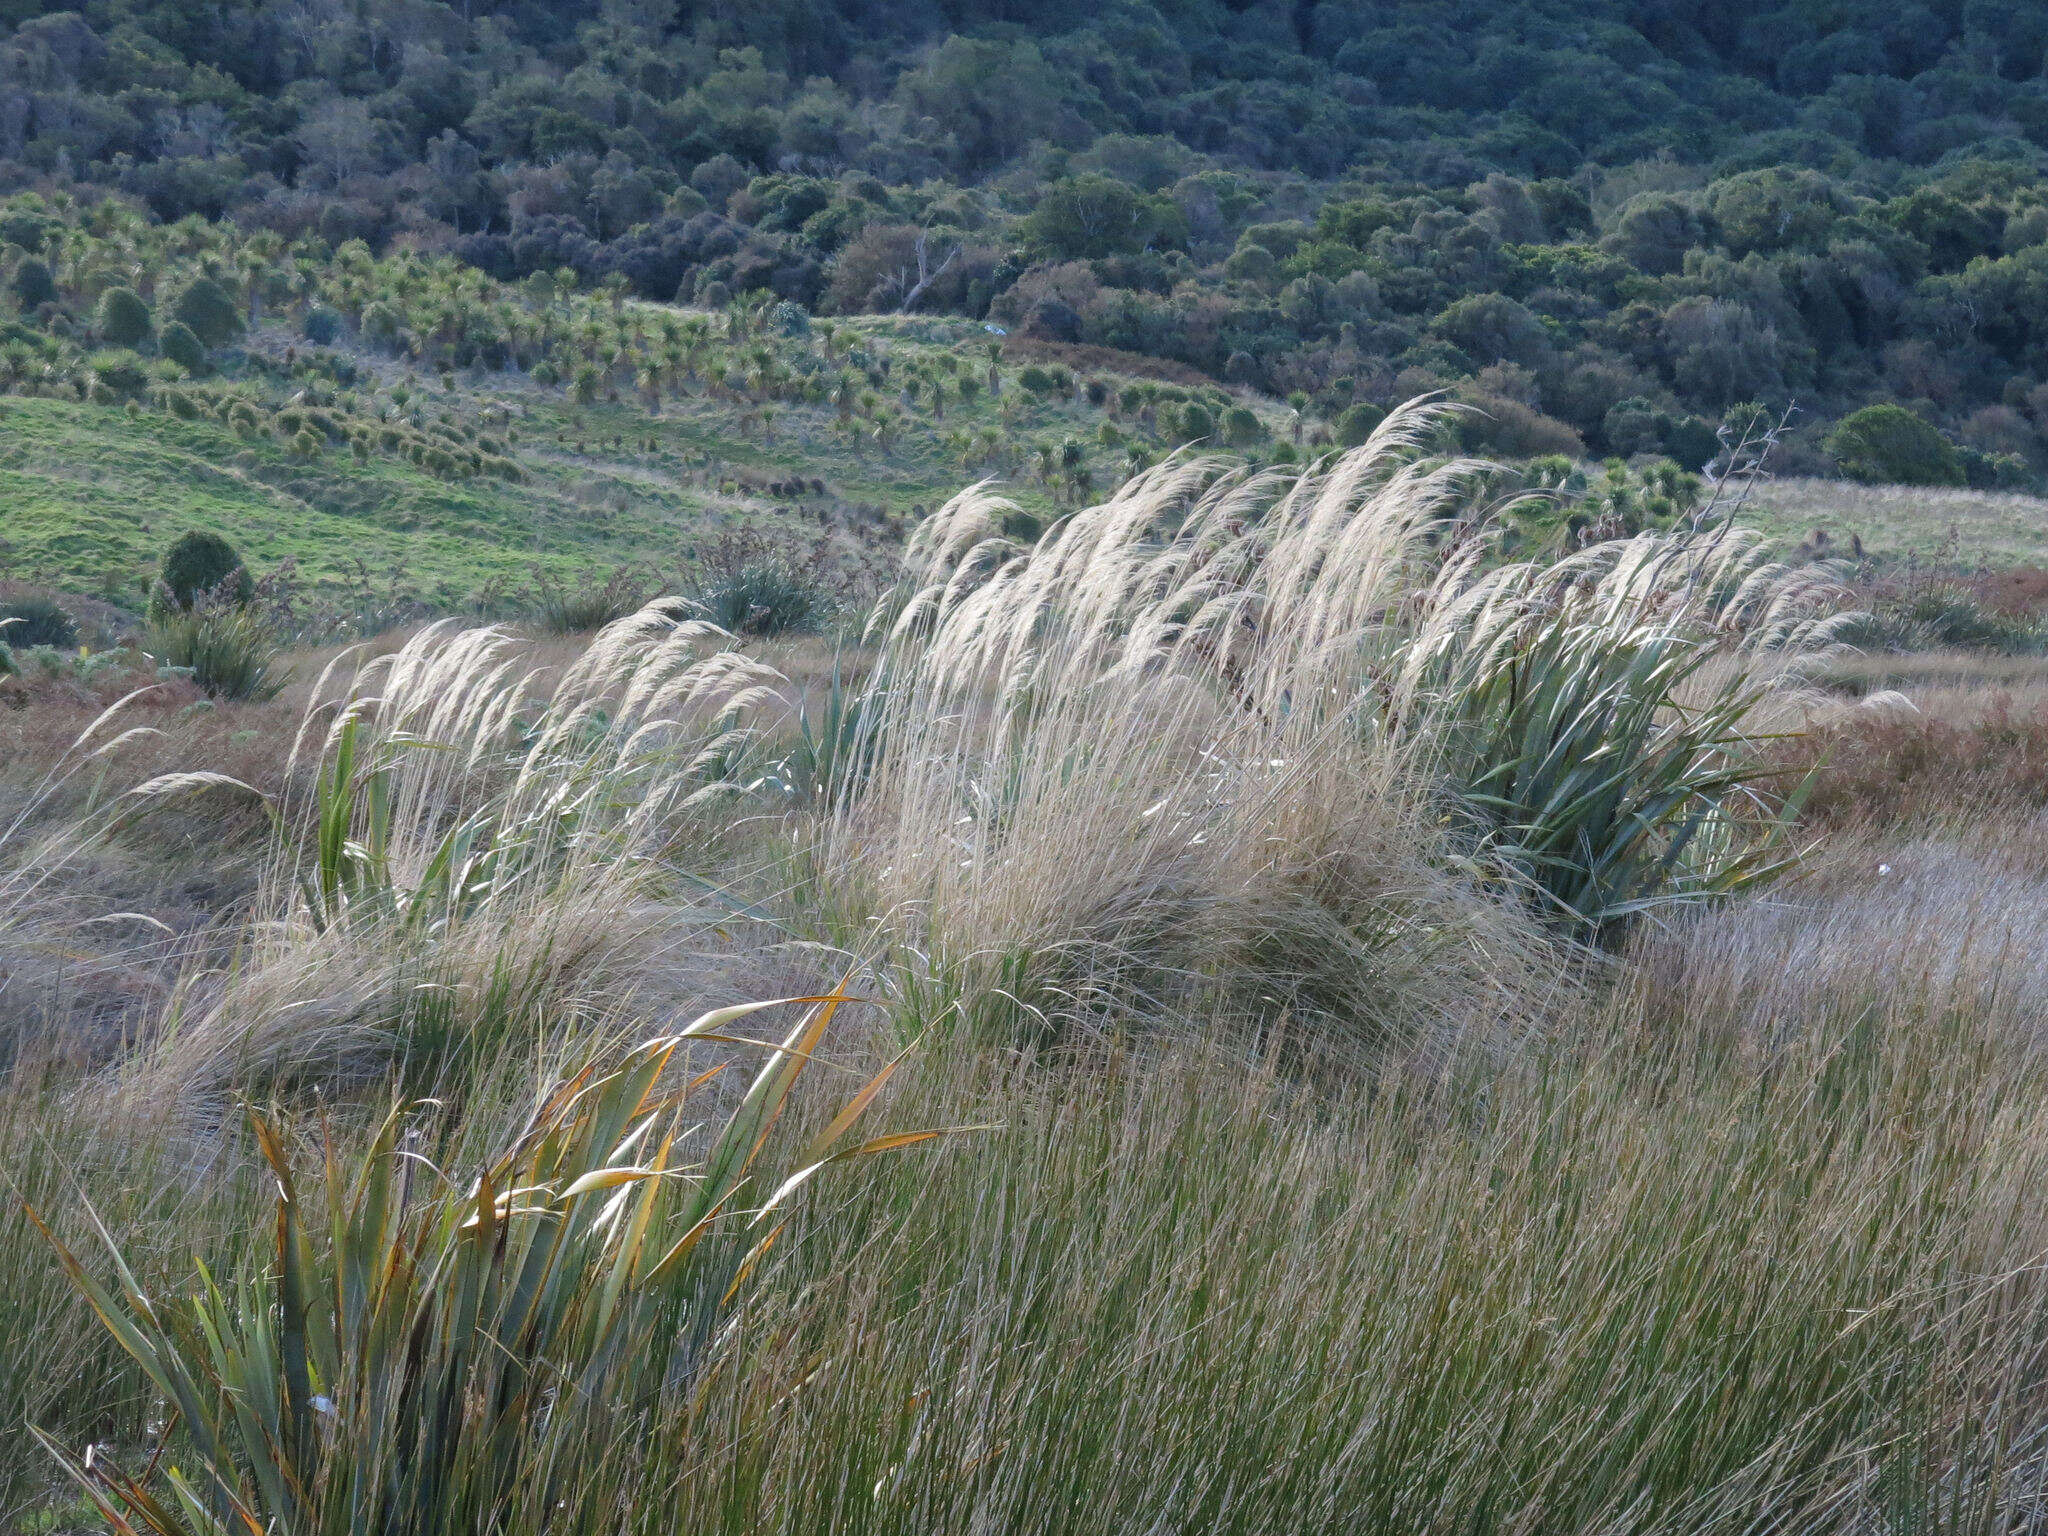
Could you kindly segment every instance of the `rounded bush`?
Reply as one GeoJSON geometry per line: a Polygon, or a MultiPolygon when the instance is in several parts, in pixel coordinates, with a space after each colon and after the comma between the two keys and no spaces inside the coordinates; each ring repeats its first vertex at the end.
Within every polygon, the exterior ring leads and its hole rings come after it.
{"type": "Polygon", "coordinates": [[[53,277],[47,264],[38,258],[31,257],[22,261],[16,269],[13,282],[14,292],[23,312],[30,312],[45,304],[54,302],[58,296],[53,277]]]}
{"type": "Polygon", "coordinates": [[[1214,419],[1208,408],[1199,402],[1189,401],[1178,413],[1178,435],[1183,441],[1196,442],[1212,438],[1216,429],[1214,419]]]}
{"type": "Polygon", "coordinates": [[[159,339],[159,349],[163,356],[193,374],[203,372],[207,366],[207,349],[193,330],[183,323],[175,320],[165,327],[159,339]]]}
{"type": "Polygon", "coordinates": [[[200,596],[223,591],[236,602],[247,602],[252,584],[244,564],[232,545],[219,535],[195,530],[184,534],[166,550],[161,569],[161,580],[179,609],[189,609],[200,596]]]}
{"type": "Polygon", "coordinates": [[[1843,419],[1826,438],[1825,446],[1844,474],[1860,482],[1912,485],[1964,485],[1966,478],[1961,457],[1940,431],[1900,405],[1887,403],[1868,406],[1843,419]]]}
{"type": "Polygon", "coordinates": [[[1354,403],[1339,415],[1334,425],[1335,440],[1343,447],[1353,448],[1363,445],[1383,420],[1386,413],[1371,402],[1360,401],[1354,403]]]}
{"type": "Polygon", "coordinates": [[[114,347],[132,348],[138,346],[150,335],[152,328],[151,314],[147,306],[133,290],[118,286],[107,289],[101,296],[96,313],[96,326],[103,340],[114,347]]]}
{"type": "Polygon", "coordinates": [[[310,342],[320,346],[331,346],[340,335],[343,327],[342,316],[332,307],[322,304],[315,304],[307,310],[302,327],[303,333],[310,342]]]}
{"type": "Polygon", "coordinates": [[[183,290],[172,307],[173,318],[187,327],[209,348],[225,345],[240,335],[243,327],[239,307],[223,287],[213,279],[200,277],[183,290]]]}

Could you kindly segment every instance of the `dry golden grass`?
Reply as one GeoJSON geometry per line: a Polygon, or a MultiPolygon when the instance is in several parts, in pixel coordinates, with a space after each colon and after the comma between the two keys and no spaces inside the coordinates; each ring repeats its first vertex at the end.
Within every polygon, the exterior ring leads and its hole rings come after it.
{"type": "MultiPolygon", "coordinates": [[[[885,1006],[811,1077],[872,1072],[912,1034],[922,1040],[868,1110],[879,1125],[988,1124],[933,1158],[880,1166],[778,1229],[727,1327],[707,1328],[696,1296],[651,1310],[611,1347],[532,1356],[591,1389],[501,1432],[546,1468],[434,1441],[453,1528],[869,1536],[1426,1531],[1572,1536],[2036,1530],[2045,1518],[2048,1213],[2048,824],[2028,786],[2048,731],[1996,701],[2038,686],[2022,668],[1936,657],[1915,674],[1825,654],[1827,587],[1744,544],[1617,543],[1548,569],[1493,566],[1443,531],[1467,469],[1408,463],[1400,416],[1374,451],[1295,483],[1176,464],[1018,551],[992,534],[999,504],[969,493],[924,525],[914,587],[871,652],[808,641],[744,651],[657,609],[577,643],[451,630],[392,638],[246,719],[265,785],[294,786],[234,963],[194,972],[120,1076],[0,1089],[0,1165],[78,1251],[99,1207],[161,1317],[199,1252],[233,1304],[240,1402],[331,1401],[352,1426],[375,1404],[337,1363],[303,1367],[270,1322],[291,1315],[274,1189],[218,1107],[247,1090],[315,1186],[364,1190],[402,1167],[424,1212],[517,1144],[560,1060],[655,1035],[682,1004],[793,994],[850,970],[885,1006]],[[1603,821],[1570,782],[1621,766],[1681,807],[1647,847],[1694,883],[1604,955],[1560,941],[1528,850],[1546,825],[1581,856],[1647,802],[1603,821]],[[1808,719],[1831,756],[1803,824],[1816,844],[1777,887],[1706,902],[1740,851],[1755,736],[1808,719]],[[399,1151],[372,1139],[392,1079],[445,1099],[399,1151]],[[1812,687],[1815,648],[1860,689],[1904,696],[1875,706],[1812,687]],[[1922,734],[1909,772],[1888,730],[1922,734]]],[[[0,1483],[19,1491],[45,1466],[18,1423],[140,1469],[153,1451],[153,1397],[10,1205],[0,1215],[0,1483]]],[[[278,1414],[274,1439],[336,1482],[311,1418],[278,1414]]],[[[672,1149],[638,1140],[615,1212],[672,1149]]],[[[299,1497],[250,1480],[233,1495],[262,1517],[299,1497]]],[[[776,1132],[803,1140],[831,1108],[796,1102],[776,1132]]],[[[156,1472],[203,1465],[179,1428],[156,1472]]],[[[612,1296],[575,1268],[564,1295],[612,1296]]],[[[488,1370],[528,1347],[508,1329],[488,1370]]]]}

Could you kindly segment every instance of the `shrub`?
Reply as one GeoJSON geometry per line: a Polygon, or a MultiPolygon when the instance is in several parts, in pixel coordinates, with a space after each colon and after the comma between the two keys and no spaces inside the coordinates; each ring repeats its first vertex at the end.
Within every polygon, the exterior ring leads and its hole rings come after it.
{"type": "Polygon", "coordinates": [[[1868,650],[1900,652],[1945,648],[1987,651],[2009,654],[2036,654],[2048,648],[2048,630],[2041,622],[2000,612],[1966,587],[1954,582],[1933,582],[1904,593],[1883,594],[1872,603],[1869,612],[1858,616],[1840,632],[1842,642],[1868,650]]]}
{"type": "Polygon", "coordinates": [[[1886,403],[1866,406],[1840,421],[1827,437],[1824,445],[1844,474],[1861,482],[1915,485],[1964,485],[1967,476],[1957,451],[1938,430],[1902,406],[1886,403]]]}
{"type": "Polygon", "coordinates": [[[28,312],[55,301],[58,295],[53,276],[47,264],[38,258],[31,257],[22,261],[16,269],[13,280],[14,293],[22,310],[28,312]]]}
{"type": "Polygon", "coordinates": [[[195,375],[204,372],[208,365],[207,349],[192,328],[181,322],[174,320],[165,326],[159,338],[159,349],[163,357],[177,364],[188,372],[195,375]]]}
{"type": "Polygon", "coordinates": [[[0,602],[0,640],[19,648],[42,646],[69,649],[76,645],[78,636],[77,626],[70,614],[52,600],[40,597],[27,597],[0,602]]]}
{"type": "Polygon", "coordinates": [[[111,345],[127,348],[137,347],[151,334],[152,323],[149,309],[134,291],[125,287],[116,286],[108,289],[102,294],[97,308],[96,325],[102,338],[111,345]]]}
{"type": "Polygon", "coordinates": [[[729,533],[712,542],[697,558],[690,583],[692,599],[702,605],[711,621],[733,634],[770,636],[814,630],[825,620],[830,606],[812,565],[799,562],[789,551],[756,534],[729,533]]]}
{"type": "Polygon", "coordinates": [[[589,571],[573,582],[559,580],[538,568],[534,573],[532,606],[540,626],[551,634],[575,634],[593,631],[636,610],[645,598],[645,574],[623,566],[601,580],[589,571]]]}
{"type": "Polygon", "coordinates": [[[189,609],[201,598],[218,592],[237,602],[246,602],[254,586],[239,555],[227,540],[216,534],[195,530],[184,534],[167,549],[161,565],[160,581],[176,608],[189,609]]]}
{"type": "Polygon", "coordinates": [[[1265,435],[1264,425],[1255,412],[1244,406],[1235,406],[1224,414],[1222,426],[1226,440],[1233,447],[1249,447],[1260,441],[1265,435]]]}
{"type": "Polygon", "coordinates": [[[1211,438],[1216,431],[1214,418],[1208,408],[1199,401],[1189,401],[1172,414],[1173,434],[1188,442],[1203,442],[1211,438]]]}
{"type": "Polygon", "coordinates": [[[143,360],[130,349],[113,348],[94,352],[84,362],[94,383],[112,397],[132,397],[140,393],[149,383],[143,360]]]}
{"type": "Polygon", "coordinates": [[[200,277],[182,291],[172,305],[171,312],[173,319],[189,328],[207,348],[224,346],[242,334],[243,324],[240,309],[224,288],[211,278],[200,277]]]}
{"type": "Polygon", "coordinates": [[[148,650],[167,666],[185,673],[210,696],[240,701],[261,701],[276,696],[287,679],[275,670],[278,657],[275,641],[260,617],[249,607],[237,603],[202,600],[190,608],[159,610],[149,628],[148,650]]]}
{"type": "Polygon", "coordinates": [[[1362,446],[1385,418],[1386,412],[1372,402],[1358,401],[1346,408],[1337,418],[1333,430],[1336,441],[1341,447],[1350,448],[1362,446]]]}
{"type": "Polygon", "coordinates": [[[307,310],[302,327],[303,333],[308,340],[319,346],[332,346],[341,334],[343,323],[341,315],[331,307],[323,304],[315,304],[307,310]]]}

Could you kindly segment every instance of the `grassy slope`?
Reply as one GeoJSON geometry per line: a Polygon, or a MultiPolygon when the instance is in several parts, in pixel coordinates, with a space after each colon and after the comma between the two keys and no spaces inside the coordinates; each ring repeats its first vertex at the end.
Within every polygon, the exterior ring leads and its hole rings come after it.
{"type": "Polygon", "coordinates": [[[224,426],[149,413],[135,419],[105,408],[47,399],[10,399],[0,404],[0,497],[4,497],[6,560],[11,571],[67,586],[130,595],[171,538],[191,527],[229,535],[259,570],[291,557],[313,579],[334,579],[360,559],[379,571],[400,570],[421,594],[456,600],[490,577],[522,575],[535,563],[559,566],[636,552],[672,533],[677,509],[667,498],[644,496],[623,512],[603,518],[579,518],[544,477],[524,487],[483,480],[460,485],[438,481],[393,458],[377,458],[362,466],[332,451],[314,464],[297,463],[273,439],[244,443],[224,426]]]}
{"type": "Polygon", "coordinates": [[[1769,482],[1755,494],[1749,519],[1773,536],[1797,542],[1819,528],[1837,545],[1847,547],[1852,532],[1872,554],[1897,558],[1914,557],[1994,567],[2048,563],[2048,500],[2017,493],[1900,486],[1869,486],[1843,481],[1786,477],[1769,482]]]}
{"type": "MultiPolygon", "coordinates": [[[[658,418],[631,398],[578,410],[561,389],[544,389],[515,374],[461,376],[452,395],[415,379],[420,404],[473,422],[495,407],[510,412],[527,483],[441,481],[388,454],[359,465],[339,449],[302,463],[273,436],[243,440],[221,423],[44,398],[0,397],[0,575],[135,601],[167,542],[192,527],[230,536],[260,572],[289,557],[313,586],[335,586],[360,568],[434,603],[459,605],[485,583],[631,562],[670,563],[701,534],[732,526],[818,530],[817,509],[832,507],[841,542],[889,541],[903,525],[988,471],[948,452],[943,437],[1000,425],[997,401],[955,402],[937,423],[924,406],[904,411],[902,430],[886,451],[871,442],[849,443],[830,407],[779,405],[770,437],[737,405],[696,395],[667,399],[658,418]],[[800,475],[828,487],[801,508],[763,494],[760,482],[800,475]]],[[[1119,454],[1095,445],[1101,410],[1024,396],[1011,369],[1004,398],[1023,407],[1010,436],[1028,447],[1073,437],[1087,445],[1099,488],[1113,482],[1119,454]]],[[[871,320],[857,327],[882,339],[897,362],[948,350],[979,374],[980,328],[952,322],[871,320]]],[[[1051,494],[1025,475],[1007,490],[1029,509],[1049,511],[1051,494]]],[[[358,359],[390,385],[406,375],[387,358],[358,359]]]]}

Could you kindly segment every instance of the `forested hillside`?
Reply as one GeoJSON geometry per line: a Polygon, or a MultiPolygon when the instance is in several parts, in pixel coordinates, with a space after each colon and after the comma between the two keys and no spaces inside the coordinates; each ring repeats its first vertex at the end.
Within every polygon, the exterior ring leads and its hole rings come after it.
{"type": "MultiPolygon", "coordinates": [[[[497,277],[705,304],[765,293],[819,315],[909,311],[962,316],[1040,338],[1142,354],[1283,397],[1334,425],[1348,408],[1447,387],[1487,409],[1467,430],[1504,455],[1665,453],[1697,467],[1727,414],[1799,406],[1779,467],[1881,480],[2032,486],[2048,463],[2047,9],[1997,0],[1806,0],[1774,7],[1633,0],[1478,4],[961,3],[315,0],[290,5],[99,0],[73,10],[0,3],[0,189],[124,195],[162,222],[195,216],[271,232],[309,261],[350,243],[451,254],[497,277]],[[1901,412],[1835,426],[1876,401],[1901,412]]],[[[23,319],[52,299],[32,269],[61,259],[59,222],[17,215],[0,232],[23,319]]]]}

